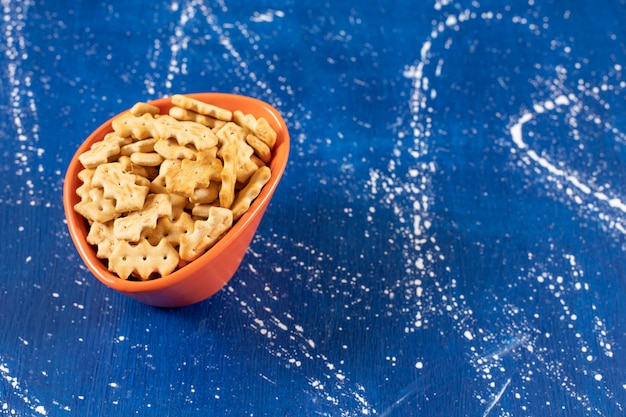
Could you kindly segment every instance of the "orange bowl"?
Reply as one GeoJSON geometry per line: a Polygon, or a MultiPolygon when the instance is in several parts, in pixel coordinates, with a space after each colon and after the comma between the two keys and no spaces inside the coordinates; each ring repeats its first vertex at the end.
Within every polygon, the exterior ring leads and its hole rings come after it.
{"type": "MultiPolygon", "coordinates": [[[[277,132],[277,138],[270,163],[271,177],[249,209],[216,244],[196,260],[166,276],[148,281],[123,280],[108,270],[106,265],[96,255],[96,248],[87,243],[88,225],[83,217],[73,209],[80,199],[76,192],[82,183],[78,178],[78,174],[83,168],[77,157],[88,150],[94,142],[102,140],[106,134],[112,131],[112,122],[116,116],[107,121],[90,134],[78,149],[70,162],[65,178],[63,193],[64,209],[70,236],[79,254],[92,274],[105,285],[129,297],[149,305],[161,307],[180,307],[190,305],[204,300],[218,292],[233,276],[241,263],[286,167],[290,146],[289,134],[285,122],[277,110],[269,104],[254,98],[239,95],[220,93],[198,93],[186,95],[233,111],[240,110],[245,114],[251,114],[258,118],[263,116],[277,132]]],[[[160,108],[162,113],[167,113],[172,106],[170,98],[162,98],[149,103],[160,108]]]]}

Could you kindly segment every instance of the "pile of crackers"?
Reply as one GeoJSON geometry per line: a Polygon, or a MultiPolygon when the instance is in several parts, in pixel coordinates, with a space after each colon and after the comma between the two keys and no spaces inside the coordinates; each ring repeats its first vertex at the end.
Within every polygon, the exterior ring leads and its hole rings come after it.
{"type": "Polygon", "coordinates": [[[112,122],[113,131],[78,157],[84,168],[78,175],[83,184],[76,191],[81,200],[73,207],[89,224],[88,243],[97,246],[97,257],[106,261],[109,270],[123,279],[149,280],[165,276],[195,260],[215,244],[249,208],[271,176],[269,165],[277,136],[267,120],[237,110],[232,111],[182,95],[171,96],[173,106],[167,114],[161,114],[158,107],[140,102],[112,122]]]}

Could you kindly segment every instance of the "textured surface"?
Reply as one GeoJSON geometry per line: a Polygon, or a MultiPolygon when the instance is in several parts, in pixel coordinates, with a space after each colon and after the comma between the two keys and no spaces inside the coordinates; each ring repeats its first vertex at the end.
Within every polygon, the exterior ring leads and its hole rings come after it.
{"type": "Polygon", "coordinates": [[[501,1],[277,2],[126,1],[109,5],[104,2],[7,1],[2,1],[0,25],[0,218],[2,222],[0,299],[0,415],[58,415],[409,416],[613,416],[626,414],[626,188],[626,101],[626,7],[622,1],[520,1],[505,5],[501,1]],[[292,133],[292,159],[241,268],[228,287],[206,302],[172,311],[144,306],[102,287],[82,266],[64,225],[61,198],[64,170],[80,142],[101,122],[139,100],[197,91],[237,92],[263,99],[281,110],[292,133]]]}

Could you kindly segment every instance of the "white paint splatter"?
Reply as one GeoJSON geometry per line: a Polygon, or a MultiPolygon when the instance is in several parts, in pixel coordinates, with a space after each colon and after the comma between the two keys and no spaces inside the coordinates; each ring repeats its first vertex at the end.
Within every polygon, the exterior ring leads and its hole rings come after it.
{"type": "Polygon", "coordinates": [[[284,17],[284,12],[279,10],[277,11],[271,9],[264,12],[254,12],[250,19],[252,22],[259,23],[269,23],[273,22],[275,17],[281,18],[284,17]]]}
{"type": "MultiPolygon", "coordinates": [[[[538,167],[550,174],[545,178],[554,183],[556,187],[566,191],[570,190],[568,195],[574,196],[571,191],[575,190],[586,196],[591,196],[596,199],[596,203],[586,202],[589,211],[599,212],[599,204],[605,204],[611,208],[618,209],[621,213],[626,213],[626,205],[621,196],[614,194],[607,190],[598,188],[591,184],[585,182],[565,167],[550,160],[545,156],[530,148],[524,139],[523,127],[530,122],[539,114],[556,109],[555,102],[560,106],[566,106],[579,101],[572,95],[568,96],[561,94],[554,101],[548,100],[542,103],[536,103],[534,107],[542,110],[534,115],[530,113],[522,114],[509,130],[513,142],[519,151],[523,151],[529,162],[534,163],[538,167]]],[[[596,218],[603,219],[612,228],[626,234],[626,225],[616,217],[599,214],[596,218]]],[[[578,206],[582,202],[576,199],[578,206]]]]}
{"type": "Polygon", "coordinates": [[[22,63],[29,59],[27,48],[28,43],[27,38],[26,20],[28,16],[28,11],[34,3],[30,1],[14,2],[7,0],[1,0],[4,18],[0,22],[0,33],[2,33],[2,49],[7,60],[6,70],[1,74],[6,84],[5,90],[8,94],[8,104],[4,109],[7,113],[7,120],[15,131],[16,146],[13,163],[14,171],[17,177],[22,177],[24,182],[20,188],[15,183],[13,188],[10,192],[4,191],[4,196],[0,198],[0,202],[12,203],[18,205],[24,202],[32,206],[41,202],[35,184],[28,174],[39,174],[32,169],[43,170],[43,166],[36,162],[36,158],[41,158],[45,151],[37,145],[39,141],[38,108],[32,88],[33,81],[31,74],[23,69],[22,63]]]}
{"type": "Polygon", "coordinates": [[[483,412],[483,417],[487,417],[491,412],[495,406],[500,400],[502,396],[511,383],[511,379],[509,378],[499,391],[494,397],[492,401],[488,406],[484,413],[483,412]]]}
{"type": "MultiPolygon", "coordinates": [[[[417,166],[408,168],[408,174],[405,178],[398,168],[407,164],[407,155],[415,156],[416,164],[429,155],[429,139],[432,129],[432,115],[437,112],[429,104],[438,95],[430,93],[439,76],[445,73],[445,60],[437,57],[437,48],[448,50],[453,47],[453,37],[446,39],[445,32],[462,30],[464,22],[482,20],[520,25],[525,27],[532,36],[539,36],[548,26],[548,20],[534,22],[529,18],[516,15],[506,17],[508,12],[464,10],[457,12],[462,7],[455,3],[440,20],[434,22],[431,35],[422,45],[418,62],[404,67],[404,76],[411,80],[413,89],[409,102],[412,118],[406,131],[399,132],[397,144],[392,155],[402,161],[391,160],[388,170],[371,170],[368,190],[385,205],[391,208],[398,221],[396,230],[415,244],[406,246],[407,274],[425,277],[424,283],[433,283],[439,291],[442,286],[431,273],[434,263],[438,258],[436,240],[428,238],[428,230],[422,226],[433,218],[424,207],[415,204],[412,212],[405,209],[412,192],[429,200],[429,173],[437,171],[419,170],[417,166]],[[423,181],[424,188],[410,187],[403,183],[414,181],[418,170],[423,181]],[[412,133],[413,143],[408,145],[406,140],[412,133]],[[432,250],[425,257],[422,252],[426,249],[432,250]],[[411,230],[401,225],[412,225],[411,230]]],[[[564,89],[554,94],[556,82],[547,89],[553,92],[549,98],[532,102],[532,111],[524,110],[507,129],[513,142],[512,155],[535,168],[528,173],[550,180],[577,206],[601,214],[596,217],[602,219],[609,227],[626,234],[626,229],[621,220],[626,209],[625,199],[618,193],[610,191],[610,187],[598,186],[592,181],[586,180],[560,160],[533,148],[526,135],[526,131],[540,117],[551,117],[565,108],[570,110],[572,133],[577,140],[581,140],[576,124],[576,116],[580,114],[582,98],[564,89]]],[[[521,332],[504,343],[496,343],[498,335],[476,327],[466,296],[454,293],[455,285],[445,286],[446,297],[441,297],[443,308],[455,321],[455,328],[463,338],[474,343],[471,350],[477,353],[482,344],[494,343],[497,347],[487,356],[476,356],[471,361],[492,389],[498,385],[493,381],[494,371],[506,373],[506,369],[501,365],[503,356],[514,357],[522,349],[532,356],[539,368],[531,370],[522,379],[531,378],[533,373],[558,381],[566,392],[584,407],[591,409],[591,402],[588,397],[580,393],[559,362],[545,359],[546,348],[532,336],[538,331],[519,313],[524,308],[512,306],[511,317],[523,321],[510,323],[521,332]]],[[[575,263],[575,256],[567,254],[564,258],[570,260],[572,283],[562,277],[537,272],[520,278],[522,285],[540,284],[542,289],[562,303],[564,317],[572,322],[581,320],[582,315],[566,304],[564,295],[572,291],[589,291],[589,284],[579,281],[586,273],[575,263]]],[[[425,315],[440,308],[436,300],[441,296],[431,286],[422,284],[406,292],[406,311],[411,313],[415,325],[405,327],[419,330],[427,320],[425,315]]],[[[617,142],[626,143],[626,135],[596,115],[592,120],[596,125],[615,135],[617,142]]],[[[513,380],[509,377],[503,387],[493,395],[484,415],[489,415],[513,380]]],[[[439,0],[435,5],[435,10],[443,10],[453,2],[439,0]]],[[[602,342],[605,356],[612,357],[611,342],[602,342]]],[[[541,267],[540,260],[530,254],[528,261],[535,263],[538,271],[541,267]]],[[[607,336],[601,325],[596,331],[599,340],[607,336]]],[[[509,82],[503,78],[498,78],[501,88],[509,88],[509,82]]],[[[564,69],[559,66],[557,80],[564,76],[564,69]]],[[[614,397],[608,388],[605,393],[609,399],[614,397]]],[[[611,86],[603,85],[599,90],[611,90],[611,86]]],[[[543,335],[547,339],[553,338],[551,332],[543,335]]],[[[601,103],[606,110],[610,108],[607,103],[601,103]]]]}
{"type": "MultiPolygon", "coordinates": [[[[6,363],[0,362],[0,376],[8,383],[12,390],[11,394],[22,401],[32,412],[44,416],[48,414],[46,408],[39,403],[41,402],[30,393],[28,389],[22,388],[22,386],[16,377],[12,376],[10,371],[6,363]]],[[[8,403],[3,403],[3,410],[8,410],[8,403]]]]}

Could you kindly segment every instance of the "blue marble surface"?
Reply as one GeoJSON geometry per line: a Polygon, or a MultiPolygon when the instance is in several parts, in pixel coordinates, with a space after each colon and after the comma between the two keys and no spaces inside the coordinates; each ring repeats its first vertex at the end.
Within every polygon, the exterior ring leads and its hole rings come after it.
{"type": "Polygon", "coordinates": [[[615,416],[626,415],[626,101],[626,4],[622,1],[417,1],[361,2],[115,1],[2,1],[0,25],[0,218],[2,222],[0,300],[0,414],[26,416],[188,416],[209,415],[264,416],[615,416]],[[148,307],[104,288],[82,265],[66,231],[61,198],[64,172],[75,149],[95,126],[134,103],[182,92],[231,91],[263,99],[281,110],[292,134],[292,159],[240,270],[226,288],[205,302],[175,310],[148,307]]]}

